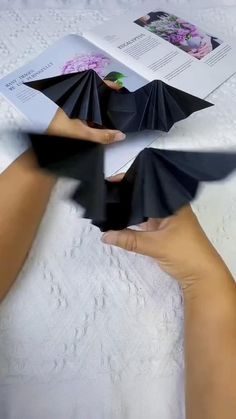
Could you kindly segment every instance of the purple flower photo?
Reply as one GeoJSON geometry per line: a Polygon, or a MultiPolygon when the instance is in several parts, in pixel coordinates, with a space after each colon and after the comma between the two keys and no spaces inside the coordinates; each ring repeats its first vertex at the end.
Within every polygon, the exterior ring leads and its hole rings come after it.
{"type": "Polygon", "coordinates": [[[174,15],[160,11],[152,11],[147,15],[140,18],[134,22],[140,26],[157,35],[197,59],[202,59],[221,44],[223,41],[213,36],[206,33],[194,25],[174,15]]]}
{"type": "Polygon", "coordinates": [[[103,78],[106,73],[105,68],[109,66],[111,62],[109,58],[101,54],[86,54],[84,55],[80,55],[76,56],[69,60],[65,63],[62,69],[62,74],[68,74],[87,70],[92,69],[97,72],[98,75],[103,78]]]}

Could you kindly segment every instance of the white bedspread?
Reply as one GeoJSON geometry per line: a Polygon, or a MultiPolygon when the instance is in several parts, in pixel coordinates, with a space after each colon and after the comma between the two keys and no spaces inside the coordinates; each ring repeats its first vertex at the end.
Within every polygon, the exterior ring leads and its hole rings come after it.
{"type": "MultiPolygon", "coordinates": [[[[73,205],[60,199],[68,186],[60,181],[54,193],[30,255],[17,282],[0,308],[0,419],[184,419],[183,364],[183,320],[182,299],[177,283],[160,271],[153,260],[101,245],[99,231],[86,221],[79,218],[79,212],[73,205]]],[[[85,1],[27,1],[1,0],[0,25],[0,76],[5,75],[35,56],[56,39],[68,33],[77,33],[102,21],[110,15],[113,4],[114,11],[142,1],[120,2],[87,1],[90,10],[85,9],[85,1]],[[32,6],[38,5],[39,9],[9,9],[17,4],[32,6]],[[61,9],[43,9],[44,4],[55,5],[61,9]],[[72,4],[79,9],[61,8],[72,4]]],[[[162,147],[203,148],[229,147],[236,144],[236,77],[234,76],[208,98],[217,105],[206,112],[199,113],[180,123],[167,135],[162,135],[159,140],[162,147]]],[[[221,184],[207,185],[194,205],[204,227],[232,270],[236,275],[236,175],[221,184]]],[[[236,9],[233,5],[236,0],[210,0],[194,11],[195,1],[173,0],[167,3],[180,4],[195,21],[223,38],[235,37],[236,9]]],[[[4,99],[0,97],[0,126],[19,126],[21,119],[17,113],[4,99]]],[[[10,152],[5,139],[0,142],[0,163],[9,158],[10,152]]]]}

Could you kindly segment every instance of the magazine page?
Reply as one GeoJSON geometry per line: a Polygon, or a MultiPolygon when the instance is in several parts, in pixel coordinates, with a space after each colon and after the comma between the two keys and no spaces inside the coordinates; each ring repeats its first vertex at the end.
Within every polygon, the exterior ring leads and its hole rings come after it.
{"type": "MultiPolygon", "coordinates": [[[[98,73],[101,78],[105,78],[112,81],[118,81],[120,86],[124,86],[130,90],[134,90],[146,84],[147,80],[143,78],[136,73],[113,58],[102,50],[93,45],[88,41],[81,37],[76,35],[70,35],[58,41],[39,56],[31,62],[0,80],[0,92],[9,101],[14,105],[25,118],[25,129],[32,129],[43,132],[47,129],[58,109],[57,105],[41,93],[26,86],[22,83],[29,81],[51,77],[58,75],[72,73],[89,69],[93,69],[98,73]],[[115,76],[119,80],[114,80],[115,76]]],[[[116,147],[108,147],[106,167],[106,174],[110,175],[118,170],[123,166],[148,144],[156,139],[156,133],[152,133],[152,139],[144,134],[135,137],[129,136],[125,142],[116,147]]]]}
{"type": "Polygon", "coordinates": [[[116,18],[85,34],[86,38],[98,45],[102,45],[105,50],[140,73],[144,77],[150,81],[158,78],[176,87],[199,97],[204,98],[233,74],[236,70],[236,48],[221,39],[215,34],[211,34],[185,19],[174,12],[156,8],[156,7],[149,6],[146,10],[142,9],[116,18]]]}
{"type": "Polygon", "coordinates": [[[102,50],[93,45],[81,36],[73,35],[68,35],[55,43],[34,60],[0,80],[0,93],[4,95],[31,123],[31,125],[42,130],[46,130],[58,108],[57,105],[44,96],[43,94],[28,87],[23,84],[24,82],[42,79],[64,74],[91,69],[95,70],[101,78],[114,81],[113,75],[116,74],[119,79],[119,84],[126,87],[130,90],[134,90],[144,85],[148,81],[113,58],[102,50]]]}

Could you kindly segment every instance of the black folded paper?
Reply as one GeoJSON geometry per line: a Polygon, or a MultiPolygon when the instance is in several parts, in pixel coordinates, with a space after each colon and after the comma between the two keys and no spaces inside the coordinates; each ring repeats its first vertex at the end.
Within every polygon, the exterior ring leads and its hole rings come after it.
{"type": "Polygon", "coordinates": [[[33,133],[28,135],[34,151],[38,160],[39,165],[44,168],[60,177],[72,178],[82,182],[79,187],[80,193],[80,203],[85,209],[84,217],[91,219],[95,218],[104,219],[104,196],[106,192],[106,187],[104,179],[104,172],[103,168],[104,162],[104,151],[103,146],[94,142],[80,140],[76,140],[69,138],[57,136],[50,136],[33,133]]]}
{"type": "Polygon", "coordinates": [[[41,167],[45,168],[60,176],[70,177],[82,181],[72,199],[85,208],[85,218],[91,219],[93,224],[98,226],[102,231],[121,229],[144,222],[149,218],[164,218],[171,215],[194,199],[197,193],[200,183],[204,181],[215,181],[225,178],[236,169],[236,153],[214,152],[199,152],[164,150],[149,148],[144,149],[137,157],[121,182],[113,183],[104,179],[103,168],[104,146],[86,141],[82,141],[59,137],[53,137],[44,135],[28,134],[41,167]]]}
{"type": "Polygon", "coordinates": [[[212,106],[212,104],[166,84],[159,80],[155,80],[133,92],[123,88],[117,91],[107,86],[94,70],[79,72],[25,83],[25,85],[40,91],[64,110],[67,115],[71,118],[76,118],[88,121],[107,128],[120,130],[124,132],[135,132],[147,129],[152,130],[169,131],[172,126],[177,122],[186,118],[195,112],[212,106]]]}

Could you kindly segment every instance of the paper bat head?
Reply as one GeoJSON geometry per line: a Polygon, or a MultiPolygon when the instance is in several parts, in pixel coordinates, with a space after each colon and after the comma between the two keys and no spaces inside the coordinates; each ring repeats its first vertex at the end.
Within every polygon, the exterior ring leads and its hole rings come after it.
{"type": "Polygon", "coordinates": [[[188,117],[195,112],[212,106],[212,104],[166,84],[159,80],[155,80],[133,92],[123,88],[118,91],[114,90],[110,87],[92,70],[58,76],[46,79],[28,82],[25,85],[40,91],[64,110],[67,115],[71,118],[76,118],[88,121],[111,129],[115,129],[127,132],[135,132],[145,130],[152,130],[169,131],[172,126],[177,122],[188,117]]]}

